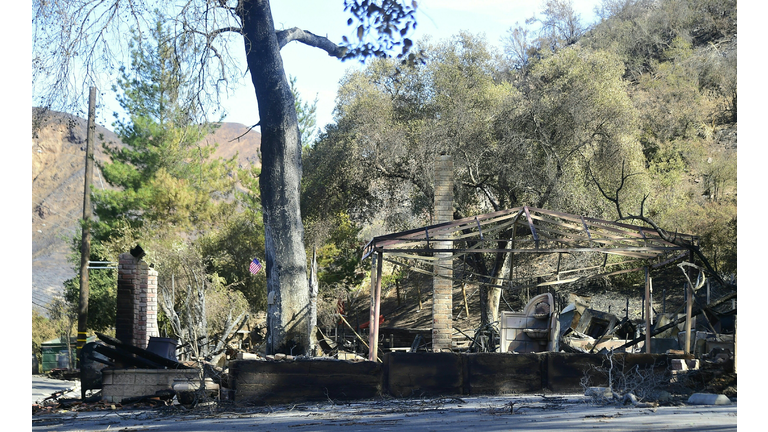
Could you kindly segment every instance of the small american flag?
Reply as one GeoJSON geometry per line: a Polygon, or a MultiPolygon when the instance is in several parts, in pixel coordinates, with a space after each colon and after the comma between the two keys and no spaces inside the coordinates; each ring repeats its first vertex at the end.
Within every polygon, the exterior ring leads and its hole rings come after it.
{"type": "Polygon", "coordinates": [[[252,262],[250,264],[249,271],[254,275],[258,273],[263,267],[262,265],[257,258],[254,258],[252,262]]]}

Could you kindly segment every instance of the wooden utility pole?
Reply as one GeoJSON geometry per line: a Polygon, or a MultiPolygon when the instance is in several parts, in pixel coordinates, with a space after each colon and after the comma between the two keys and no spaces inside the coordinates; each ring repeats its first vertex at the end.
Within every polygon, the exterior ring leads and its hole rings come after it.
{"type": "MultiPolygon", "coordinates": [[[[89,97],[89,109],[88,113],[84,184],[83,211],[80,277],[80,289],[78,317],[77,356],[82,362],[81,353],[87,338],[87,330],[89,287],[88,269],[90,254],[90,220],[92,215],[90,193],[93,170],[93,150],[95,135],[95,120],[96,88],[91,86],[89,97]]],[[[84,400],[85,390],[83,386],[82,394],[84,400]]]]}

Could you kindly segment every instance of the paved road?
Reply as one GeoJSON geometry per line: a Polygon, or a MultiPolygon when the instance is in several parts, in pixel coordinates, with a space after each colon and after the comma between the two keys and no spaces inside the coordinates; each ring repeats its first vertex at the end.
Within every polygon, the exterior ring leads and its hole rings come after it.
{"type": "Polygon", "coordinates": [[[542,431],[574,431],[599,429],[614,431],[737,431],[737,404],[710,406],[696,405],[650,408],[642,408],[592,405],[582,396],[543,397],[527,396],[472,397],[427,399],[389,399],[348,403],[309,403],[245,409],[234,407],[216,410],[203,407],[187,410],[180,408],[101,411],[38,415],[32,416],[32,430],[37,431],[123,431],[220,432],[231,430],[310,432],[308,431],[384,431],[391,430],[455,432],[480,431],[542,431]],[[509,402],[513,402],[514,413],[510,412],[509,402]]]}
{"type": "Polygon", "coordinates": [[[70,381],[53,379],[49,378],[44,375],[32,375],[32,403],[34,404],[42,400],[56,392],[64,390],[72,390],[72,392],[65,394],[64,397],[71,398],[77,398],[81,397],[79,383],[79,381],[70,381]]]}

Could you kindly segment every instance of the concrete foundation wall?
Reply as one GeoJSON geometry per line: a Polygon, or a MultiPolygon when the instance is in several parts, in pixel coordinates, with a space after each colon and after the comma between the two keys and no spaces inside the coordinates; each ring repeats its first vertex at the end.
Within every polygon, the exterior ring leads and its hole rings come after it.
{"type": "Polygon", "coordinates": [[[235,401],[240,402],[245,401],[255,403],[284,403],[317,400],[348,400],[373,398],[382,395],[382,364],[367,361],[363,362],[311,360],[288,362],[275,362],[244,360],[230,362],[230,379],[235,391],[235,401]]]}
{"type": "MultiPolygon", "coordinates": [[[[591,354],[561,353],[547,353],[546,358],[547,364],[546,371],[547,375],[544,388],[554,392],[569,393],[582,391],[581,380],[585,377],[585,373],[589,376],[590,386],[608,386],[608,375],[600,372],[596,368],[610,369],[610,361],[605,355],[591,354]]],[[[628,371],[637,366],[643,369],[650,367],[661,373],[669,368],[673,358],[685,358],[681,356],[672,356],[664,354],[626,354],[622,353],[613,355],[613,366],[615,371],[628,371]]]]}
{"type": "Polygon", "coordinates": [[[489,353],[464,354],[465,372],[466,381],[462,395],[492,395],[499,394],[532,393],[541,391],[543,381],[547,371],[542,368],[546,365],[544,354],[527,354],[509,355],[489,353]]]}
{"type": "MultiPolygon", "coordinates": [[[[462,395],[483,395],[537,393],[548,391],[563,393],[583,393],[581,382],[587,372],[591,386],[607,385],[607,376],[595,369],[610,366],[606,356],[594,354],[548,353],[515,354],[495,353],[392,353],[384,354],[383,363],[313,360],[289,362],[237,361],[230,364],[230,385],[235,389],[235,402],[258,403],[284,403],[298,401],[335,399],[339,400],[368,399],[388,395],[395,397],[408,397],[462,395]]],[[[661,372],[670,367],[671,359],[683,357],[660,354],[614,354],[614,367],[627,370],[638,364],[641,368],[652,367],[661,372]]]]}
{"type": "Polygon", "coordinates": [[[383,362],[388,373],[385,387],[389,395],[397,397],[403,397],[459,394],[463,394],[463,367],[462,356],[454,353],[419,353],[386,353],[383,362]]]}
{"type": "Polygon", "coordinates": [[[181,381],[200,382],[199,371],[195,369],[116,369],[104,368],[102,372],[102,400],[118,403],[127,398],[151,395],[160,390],[171,390],[175,381],[181,381]]]}

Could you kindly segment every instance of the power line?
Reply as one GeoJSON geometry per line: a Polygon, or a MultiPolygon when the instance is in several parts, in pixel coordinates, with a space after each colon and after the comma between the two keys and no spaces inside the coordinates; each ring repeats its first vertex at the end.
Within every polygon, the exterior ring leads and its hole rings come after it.
{"type": "Polygon", "coordinates": [[[32,300],[32,301],[34,305],[35,301],[40,302],[46,304],[50,304],[53,299],[52,297],[50,298],[44,299],[46,298],[42,298],[36,297],[38,298],[33,297],[32,300]]]}
{"type": "Polygon", "coordinates": [[[32,303],[37,306],[46,310],[49,312],[53,312],[52,309],[46,306],[41,305],[33,301],[32,303]]]}

